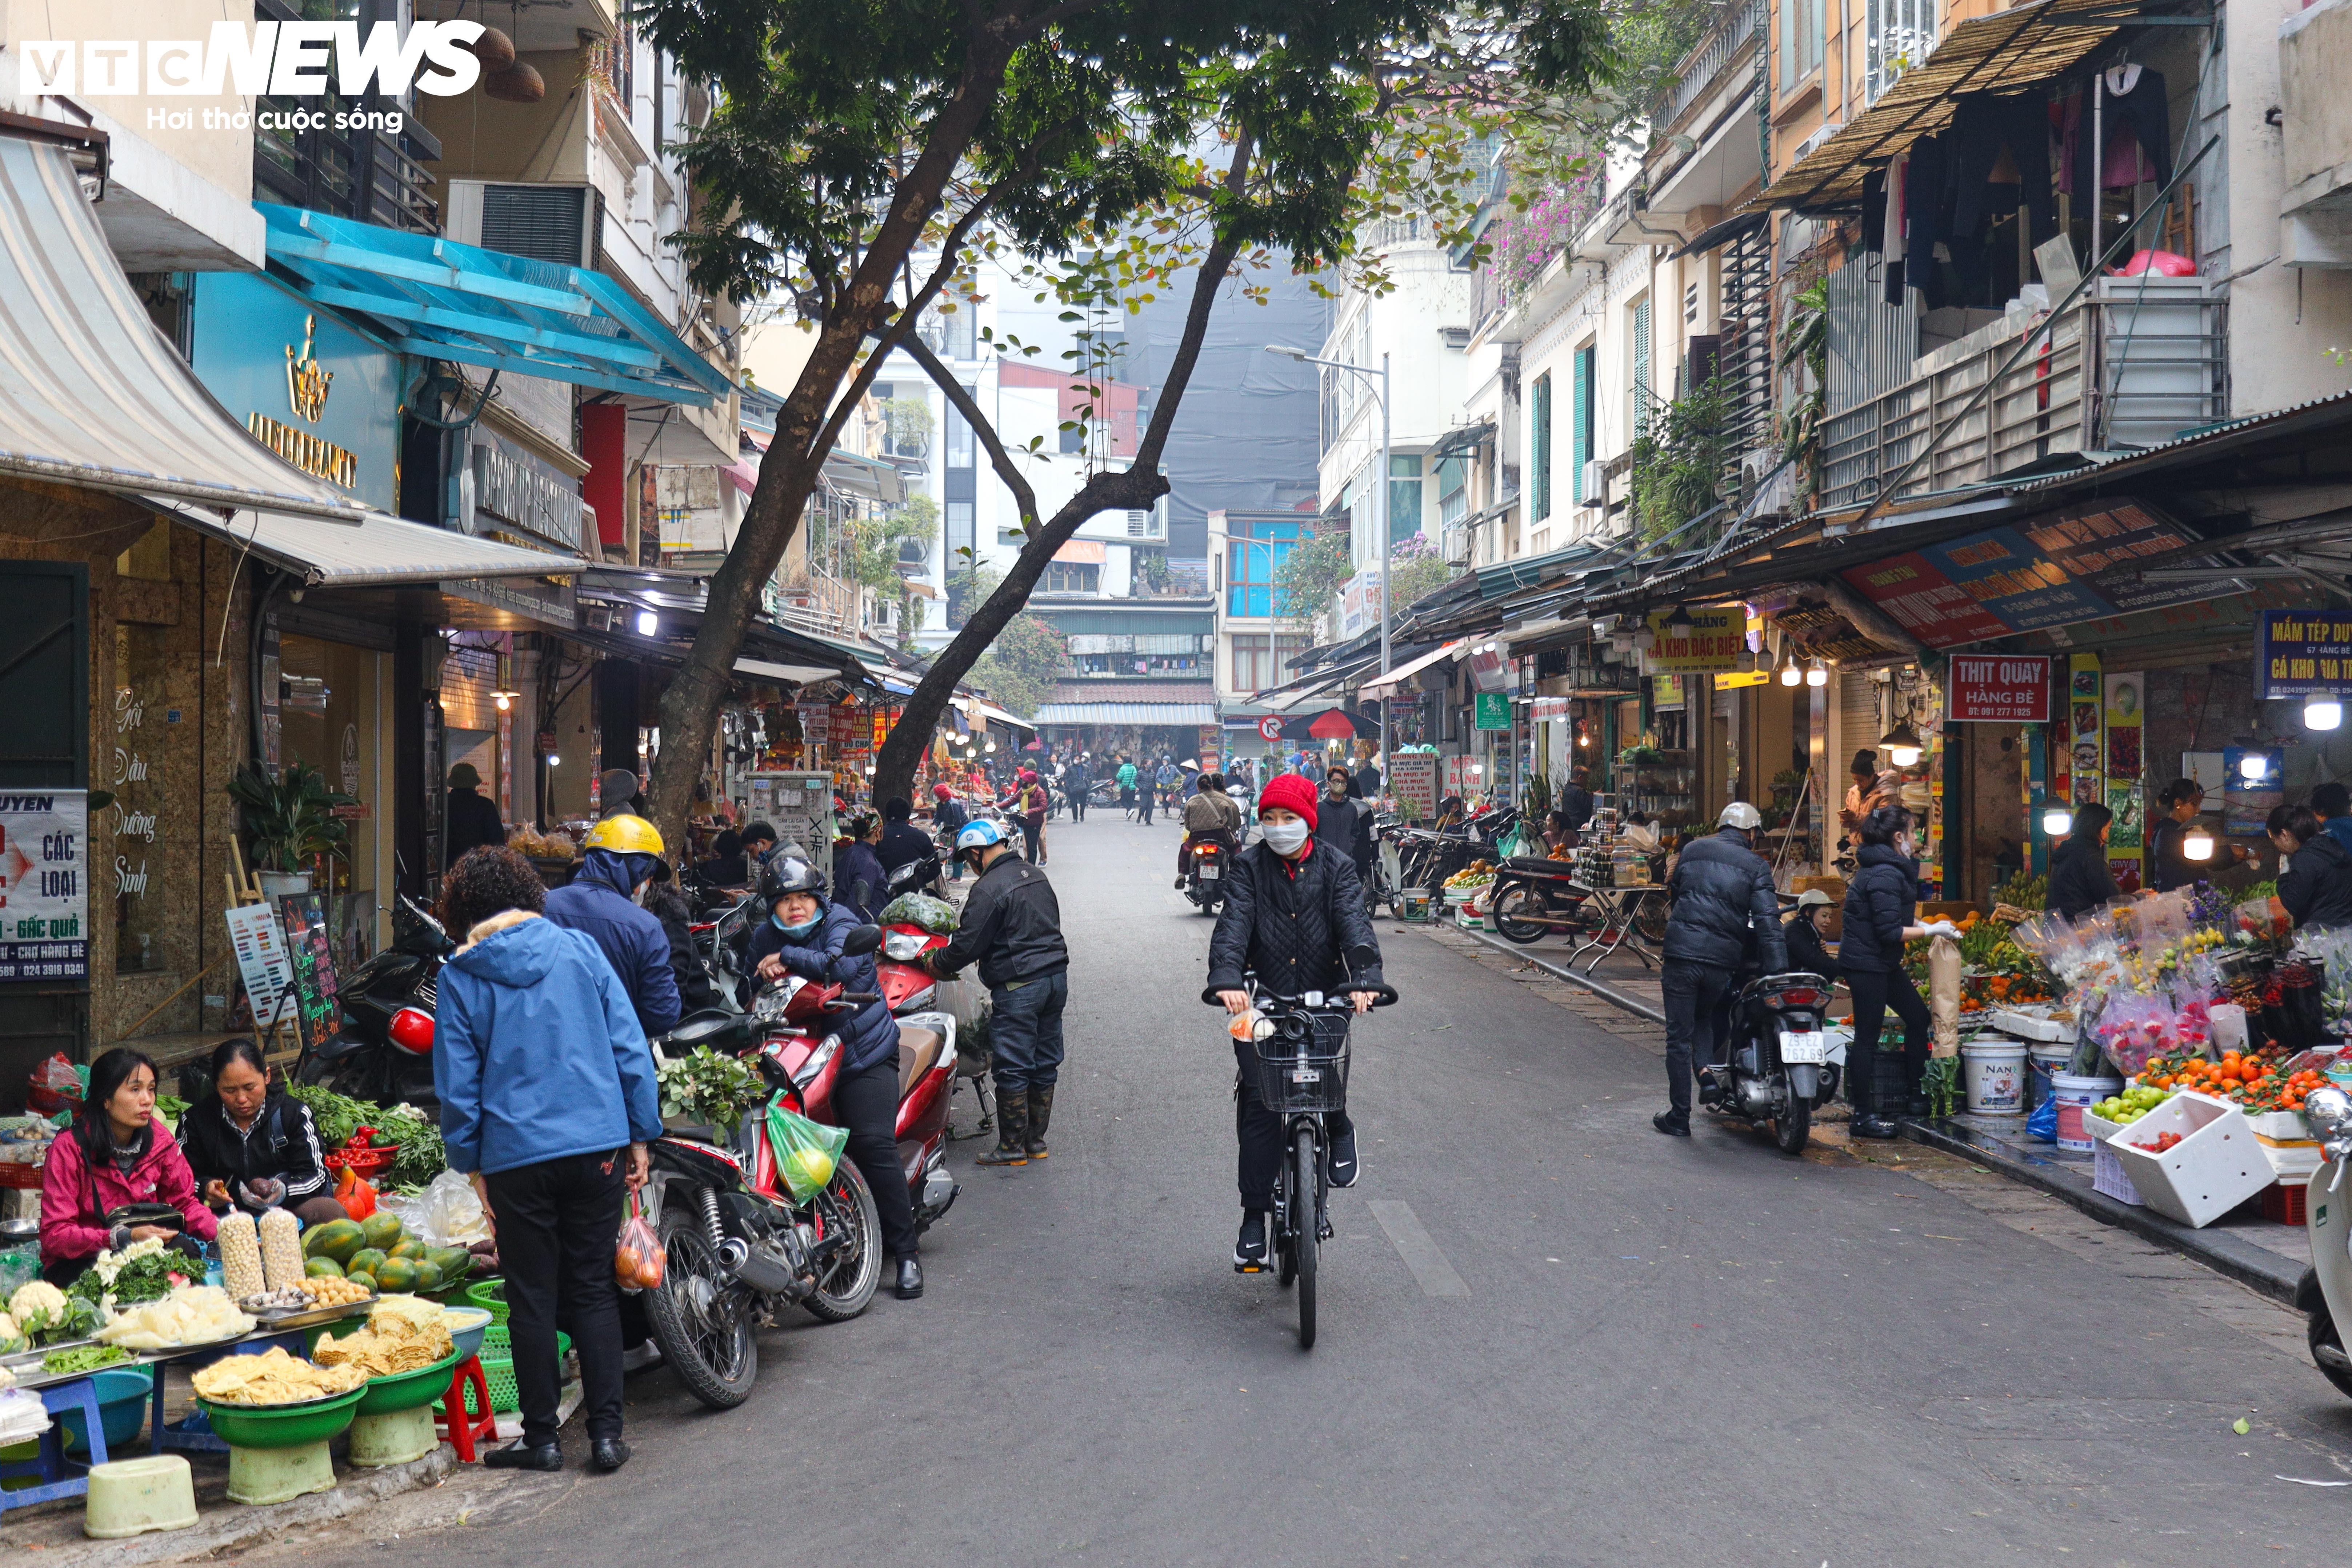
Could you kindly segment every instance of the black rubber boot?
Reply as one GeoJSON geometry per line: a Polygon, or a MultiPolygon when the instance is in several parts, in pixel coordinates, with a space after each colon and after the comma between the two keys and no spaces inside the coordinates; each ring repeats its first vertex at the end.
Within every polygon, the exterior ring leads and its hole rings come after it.
{"type": "Polygon", "coordinates": [[[1029,1155],[1026,1145],[1027,1127],[1027,1089],[1000,1088],[997,1095],[998,1146],[980,1154],[974,1163],[983,1166],[1018,1166],[1026,1164],[1029,1155]]]}
{"type": "Polygon", "coordinates": [[[1049,1157],[1045,1136],[1050,1120],[1055,1094],[1054,1086],[1042,1088],[1031,1087],[1026,1095],[1027,1126],[1025,1139],[1026,1152],[1031,1160],[1043,1160],[1049,1157]]]}
{"type": "Polygon", "coordinates": [[[1665,1135],[1687,1138],[1691,1135],[1687,1118],[1670,1110],[1655,1114],[1653,1119],[1654,1129],[1665,1135]]]}

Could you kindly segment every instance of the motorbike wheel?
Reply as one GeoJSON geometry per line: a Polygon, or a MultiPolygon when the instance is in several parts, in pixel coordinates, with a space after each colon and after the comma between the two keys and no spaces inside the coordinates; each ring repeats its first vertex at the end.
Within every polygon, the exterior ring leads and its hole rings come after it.
{"type": "Polygon", "coordinates": [[[1669,918],[1667,900],[1659,897],[1645,897],[1641,900],[1633,923],[1635,932],[1652,944],[1660,946],[1664,942],[1669,918]]]}
{"type": "Polygon", "coordinates": [[[1776,1145],[1785,1153],[1791,1156],[1800,1154],[1808,1142],[1811,1107],[1809,1101],[1798,1100],[1792,1095],[1786,1110],[1774,1119],[1772,1123],[1776,1145]]]}
{"type": "Polygon", "coordinates": [[[1498,880],[1491,898],[1490,910],[1496,931],[1510,942],[1528,945],[1550,933],[1550,927],[1540,921],[1550,912],[1549,902],[1541,889],[1528,881],[1498,880]]]}
{"type": "Polygon", "coordinates": [[[2323,1345],[2341,1356],[2344,1351],[2339,1333],[2328,1310],[2322,1306],[2311,1310],[2307,1321],[2307,1343],[2313,1353],[2315,1364],[2340,1394],[2352,1397],[2352,1371],[2330,1365],[2319,1356],[2323,1345]]]}
{"type": "Polygon", "coordinates": [[[1312,1349],[1317,1338],[1318,1224],[1316,1199],[1317,1175],[1315,1133],[1303,1127],[1297,1133],[1294,1151],[1296,1257],[1300,1349],[1312,1349]]]}
{"type": "Polygon", "coordinates": [[[848,1249],[835,1255],[826,1269],[820,1274],[818,1289],[803,1304],[820,1321],[841,1322],[860,1315],[872,1301],[881,1279],[882,1260],[877,1208],[868,1185],[854,1163],[845,1159],[837,1165],[834,1180],[814,1202],[826,1237],[844,1231],[852,1238],[848,1249]]]}
{"type": "Polygon", "coordinates": [[[758,1348],[751,1322],[730,1273],[709,1239],[699,1215],[675,1205],[665,1210],[657,1231],[667,1257],[664,1282],[645,1295],[651,1331],[664,1355],[691,1394],[711,1409],[730,1409],[745,1402],[757,1378],[758,1348]]]}

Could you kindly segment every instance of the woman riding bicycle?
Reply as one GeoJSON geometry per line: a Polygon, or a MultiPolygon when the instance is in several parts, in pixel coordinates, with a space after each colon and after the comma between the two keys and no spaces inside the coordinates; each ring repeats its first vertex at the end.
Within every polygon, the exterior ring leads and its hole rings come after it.
{"type": "MultiPolygon", "coordinates": [[[[1288,998],[1347,989],[1359,1015],[1369,1010],[1382,982],[1380,952],[1365,907],[1356,868],[1347,857],[1317,846],[1312,835],[1318,816],[1314,786],[1304,777],[1288,773],[1268,784],[1259,803],[1263,839],[1234,858],[1228,871],[1223,907],[1212,940],[1208,984],[1230,1014],[1240,1015],[1251,1006],[1244,976],[1255,974],[1262,989],[1288,998]]],[[[1266,1222],[1283,1152],[1284,1121],[1263,1104],[1253,1083],[1254,1044],[1237,1040],[1236,1124],[1241,1204],[1245,1212],[1234,1258],[1237,1272],[1259,1268],[1266,1256],[1266,1222]]],[[[1351,1187],[1359,1176],[1356,1133],[1345,1110],[1328,1112],[1330,1185],[1351,1187]]]]}

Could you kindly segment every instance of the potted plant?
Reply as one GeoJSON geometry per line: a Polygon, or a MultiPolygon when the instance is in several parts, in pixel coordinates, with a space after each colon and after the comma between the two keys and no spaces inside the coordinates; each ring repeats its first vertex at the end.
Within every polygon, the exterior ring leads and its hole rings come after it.
{"type": "Polygon", "coordinates": [[[329,790],[320,771],[298,763],[289,763],[282,781],[275,780],[257,764],[250,761],[241,765],[226,788],[241,809],[249,843],[249,858],[267,898],[310,890],[309,867],[324,858],[346,853],[350,831],[334,808],[352,804],[352,797],[329,790]]]}

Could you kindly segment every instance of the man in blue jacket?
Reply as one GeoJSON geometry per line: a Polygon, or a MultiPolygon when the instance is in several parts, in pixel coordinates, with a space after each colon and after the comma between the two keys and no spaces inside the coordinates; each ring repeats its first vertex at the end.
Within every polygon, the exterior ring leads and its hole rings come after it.
{"type": "Polygon", "coordinates": [[[597,822],[588,834],[582,867],[569,885],[551,892],[545,900],[545,917],[557,925],[587,934],[600,948],[630,1000],[642,1030],[648,1038],[665,1034],[677,1022],[681,1008],[670,952],[670,939],[657,918],[641,906],[639,897],[665,848],[657,830],[642,817],[622,814],[597,822]]]}
{"type": "Polygon", "coordinates": [[[556,1432],[560,1392],[556,1321],[560,1300],[580,1356],[592,1463],[606,1471],[625,1464],[620,1303],[612,1260],[625,1194],[641,1188],[648,1173],[648,1143],[662,1132],[654,1060],[627,997],[593,940],[539,917],[547,892],[527,860],[503,847],[479,847],[452,868],[444,885],[444,904],[463,943],[440,973],[433,1058],[446,1157],[451,1169],[468,1175],[498,1229],[522,1424],[520,1441],[485,1457],[488,1466],[554,1471],[563,1467],[556,1432]]]}

